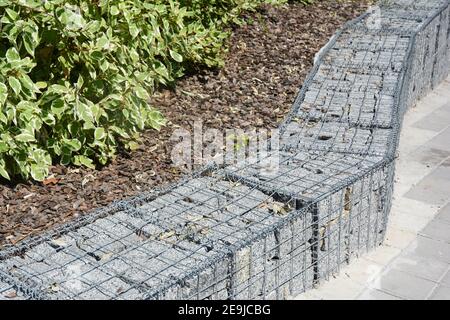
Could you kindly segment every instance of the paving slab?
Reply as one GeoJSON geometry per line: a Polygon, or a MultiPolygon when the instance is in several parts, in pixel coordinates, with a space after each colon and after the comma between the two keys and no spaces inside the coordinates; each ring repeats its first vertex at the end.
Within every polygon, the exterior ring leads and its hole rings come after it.
{"type": "Polygon", "coordinates": [[[443,150],[448,151],[450,151],[450,142],[449,144],[450,138],[450,128],[447,128],[441,132],[428,143],[428,146],[434,148],[443,150]]]}
{"type": "Polygon", "coordinates": [[[412,299],[414,300],[427,298],[434,288],[437,283],[420,278],[404,272],[393,269],[390,269],[380,276],[371,286],[372,288],[384,291],[393,295],[408,299],[412,299]]]}
{"type": "MultiPolygon", "coordinates": [[[[447,191],[450,190],[450,159],[447,159],[430,174],[423,179],[405,195],[408,199],[409,198],[423,202],[432,204],[443,205],[447,203],[450,199],[450,193],[447,191]]],[[[449,132],[450,135],[450,129],[449,132]]]]}
{"type": "Polygon", "coordinates": [[[442,281],[441,281],[443,285],[450,287],[450,269],[443,278],[442,281]]]}
{"type": "Polygon", "coordinates": [[[450,104],[446,104],[435,111],[431,114],[423,118],[414,124],[414,127],[433,131],[438,132],[442,131],[450,126],[450,104]]]}
{"type": "Polygon", "coordinates": [[[400,250],[406,247],[416,238],[417,234],[416,232],[406,231],[391,225],[388,229],[386,233],[386,239],[384,244],[389,247],[400,249],[400,250]]]}
{"type": "Polygon", "coordinates": [[[421,278],[435,282],[439,282],[446,273],[449,267],[447,263],[431,258],[426,258],[412,254],[403,254],[395,259],[392,263],[390,267],[396,270],[402,271],[421,278]]]}
{"type": "Polygon", "coordinates": [[[430,297],[431,300],[450,300],[450,287],[442,285],[440,285],[434,290],[430,297]]]}
{"type": "Polygon", "coordinates": [[[437,220],[440,220],[445,222],[450,223],[450,203],[449,203],[441,209],[436,217],[437,220]]]}
{"type": "Polygon", "coordinates": [[[424,258],[433,258],[446,263],[450,263],[450,244],[440,241],[432,239],[419,235],[410,245],[405,252],[409,253],[413,253],[424,258]]]}
{"type": "Polygon", "coordinates": [[[415,150],[410,154],[411,158],[415,160],[429,168],[433,168],[437,166],[443,162],[450,157],[450,151],[436,148],[427,144],[420,147],[415,150]]]}
{"type": "Polygon", "coordinates": [[[445,222],[438,219],[434,219],[419,233],[422,235],[428,237],[432,239],[443,241],[450,244],[450,223],[445,222]]]}

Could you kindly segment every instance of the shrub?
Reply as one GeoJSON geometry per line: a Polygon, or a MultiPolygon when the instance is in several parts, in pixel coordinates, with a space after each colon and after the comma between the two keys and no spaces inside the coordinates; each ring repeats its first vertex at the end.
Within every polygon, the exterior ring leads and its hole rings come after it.
{"type": "Polygon", "coordinates": [[[229,34],[223,27],[230,22],[238,22],[239,14],[244,10],[252,9],[263,2],[285,2],[283,0],[84,0],[0,0],[0,175],[8,179],[15,176],[43,180],[48,174],[48,168],[53,163],[80,165],[91,167],[107,163],[116,153],[119,145],[133,150],[139,142],[139,132],[145,128],[159,129],[165,122],[162,114],[148,104],[148,98],[157,86],[169,84],[182,75],[187,67],[200,66],[216,67],[222,65],[223,43],[229,34]]]}

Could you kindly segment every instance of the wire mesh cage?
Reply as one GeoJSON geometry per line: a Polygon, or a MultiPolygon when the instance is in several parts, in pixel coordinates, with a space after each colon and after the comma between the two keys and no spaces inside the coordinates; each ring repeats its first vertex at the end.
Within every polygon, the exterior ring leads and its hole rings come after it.
{"type": "Polygon", "coordinates": [[[450,9],[448,0],[422,1],[395,0],[382,2],[378,7],[347,24],[330,42],[320,56],[299,94],[290,113],[280,127],[281,144],[266,154],[259,154],[229,165],[210,165],[169,187],[142,194],[129,200],[116,202],[67,224],[0,251],[0,297],[24,299],[283,299],[309,289],[338,272],[343,265],[381,244],[384,239],[391,205],[396,151],[403,112],[446,77],[449,71],[450,9]]]}

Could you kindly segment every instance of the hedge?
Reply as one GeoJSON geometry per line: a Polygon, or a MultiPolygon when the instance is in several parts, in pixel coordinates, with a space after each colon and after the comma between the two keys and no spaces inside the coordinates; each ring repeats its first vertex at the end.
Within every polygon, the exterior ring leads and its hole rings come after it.
{"type": "Polygon", "coordinates": [[[238,22],[242,10],[251,10],[262,3],[280,3],[286,0],[125,0],[0,0],[0,175],[7,179],[18,178],[40,180],[46,179],[51,165],[57,163],[91,167],[105,164],[116,155],[119,146],[134,150],[139,142],[139,133],[145,128],[159,129],[165,122],[163,115],[148,103],[148,98],[158,86],[169,84],[184,74],[187,67],[215,67],[223,65],[224,42],[230,34],[226,26],[233,22],[238,22]]]}

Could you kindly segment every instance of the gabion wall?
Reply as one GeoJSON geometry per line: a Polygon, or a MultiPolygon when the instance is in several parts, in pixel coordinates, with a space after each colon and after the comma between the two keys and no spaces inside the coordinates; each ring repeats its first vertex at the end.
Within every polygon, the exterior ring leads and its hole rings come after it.
{"type": "Polygon", "coordinates": [[[323,51],[299,94],[289,115],[280,127],[279,168],[275,171],[269,154],[225,167],[209,166],[171,187],[116,203],[47,233],[0,251],[0,298],[19,299],[282,299],[311,288],[339,271],[340,267],[382,243],[384,238],[391,204],[395,156],[403,113],[448,76],[450,47],[449,0],[419,1],[396,0],[382,2],[379,7],[348,23],[330,42],[323,51]]]}

